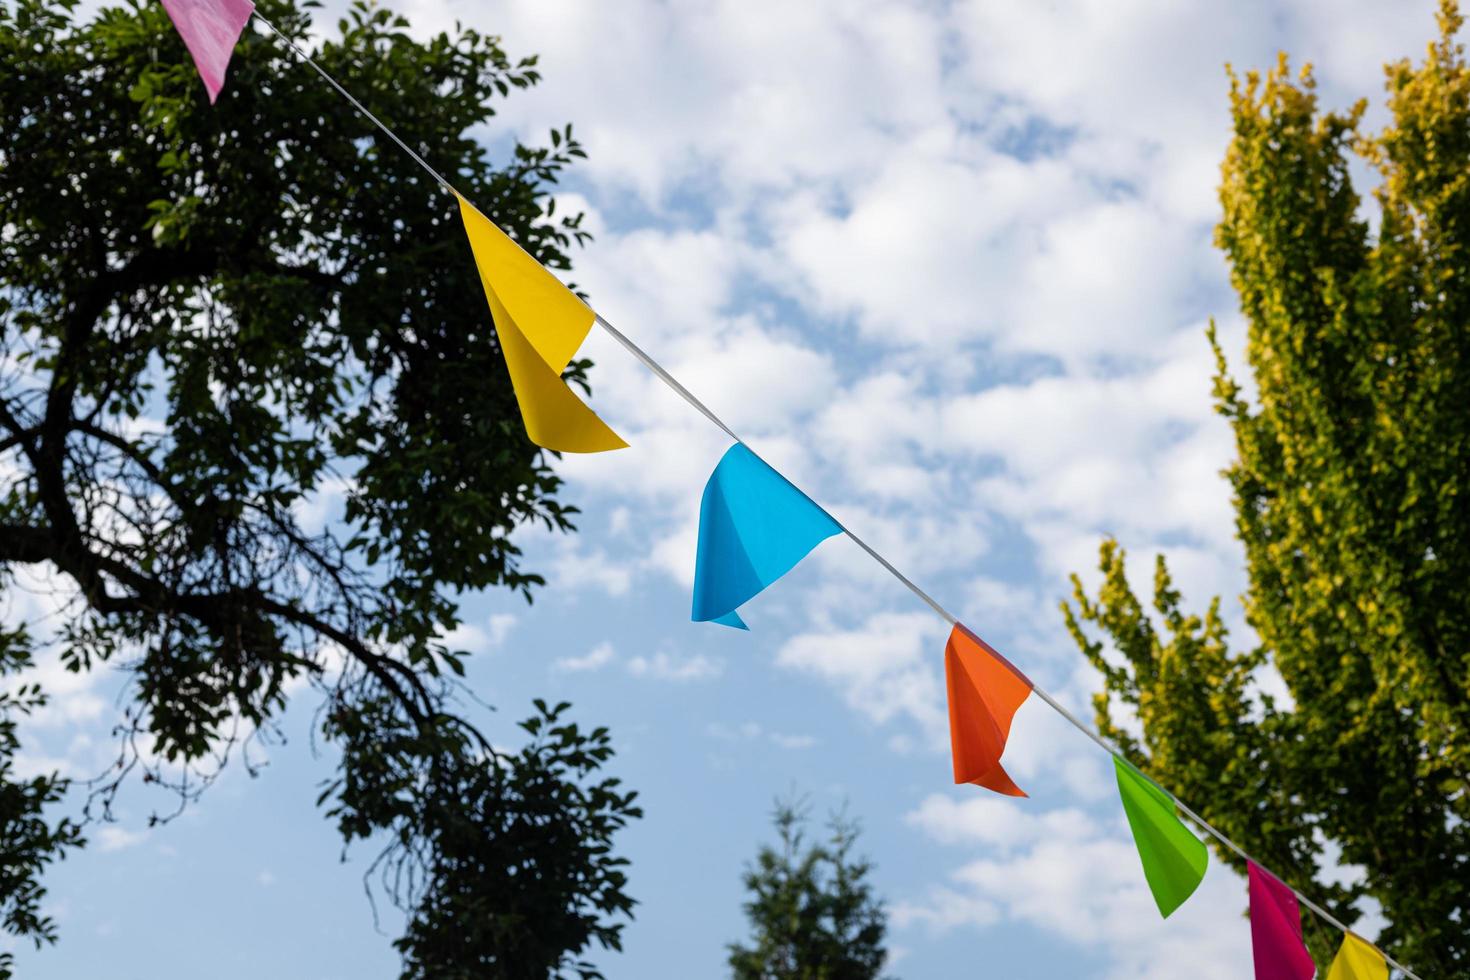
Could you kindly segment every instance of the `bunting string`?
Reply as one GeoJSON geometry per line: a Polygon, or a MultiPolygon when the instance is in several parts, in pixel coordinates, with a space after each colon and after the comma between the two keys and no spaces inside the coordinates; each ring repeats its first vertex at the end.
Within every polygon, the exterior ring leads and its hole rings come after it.
{"type": "MultiPolygon", "coordinates": [[[[1423,979],[1353,931],[1325,909],[1275,874],[1131,761],[963,623],[842,522],[818,507],[835,527],[963,637],[962,642],[974,640],[972,654],[989,655],[1073,727],[1114,758],[1126,813],[1160,909],[1167,915],[1193,891],[1204,872],[1204,857],[1158,822],[1171,805],[1247,864],[1253,906],[1268,904],[1281,921],[1263,921],[1254,941],[1260,979],[1292,968],[1287,965],[1261,967],[1262,958],[1283,945],[1282,935],[1300,942],[1300,921],[1292,927],[1291,897],[1343,934],[1344,940],[1328,974],[1330,978],[1377,980],[1380,959],[1412,980],[1423,979]]],[[[748,456],[783,480],[781,475],[669,371],[599,313],[588,309],[595,323],[664,384],[738,445],[748,456]]],[[[474,206],[441,174],[274,24],[255,10],[254,17],[465,207],[474,206]]],[[[995,791],[1025,796],[999,767],[999,752],[969,779],[957,779],[972,772],[973,765],[961,772],[961,759],[956,758],[956,780],[1003,786],[995,791]]],[[[1012,714],[1020,700],[1005,706],[995,720],[1002,749],[1012,714]]],[[[214,78],[206,77],[212,103],[222,81],[222,66],[214,78]]],[[[506,238],[530,263],[540,264],[512,240],[506,238]]],[[[1298,955],[1293,948],[1280,954],[1295,962],[1298,955]]],[[[985,670],[966,658],[965,670],[985,670]]],[[[792,488],[809,502],[813,499],[787,480],[792,488]]],[[[951,726],[960,725],[954,716],[952,699],[951,726]]]]}
{"type": "Polygon", "coordinates": [[[405,152],[443,188],[460,200],[468,200],[420,155],[368,109],[291,39],[257,10],[253,16],[265,26],[343,97],[362,115],[371,122],[405,152]]]}

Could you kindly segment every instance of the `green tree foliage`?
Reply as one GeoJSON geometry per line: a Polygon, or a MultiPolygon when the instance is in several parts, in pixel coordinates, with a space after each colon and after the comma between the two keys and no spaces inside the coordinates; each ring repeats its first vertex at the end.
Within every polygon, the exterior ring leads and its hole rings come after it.
{"type": "MultiPolygon", "coordinates": [[[[1260,646],[1231,651],[1216,599],[1203,617],[1187,613],[1160,558],[1150,612],[1124,579],[1124,552],[1112,541],[1102,545],[1103,586],[1092,599],[1074,577],[1074,606],[1063,605],[1069,628],[1105,680],[1095,700],[1098,726],[1140,765],[1269,865],[1310,889],[1350,923],[1366,897],[1376,900],[1388,922],[1380,943],[1425,977],[1470,977],[1470,328],[1470,70],[1453,36],[1462,25],[1456,6],[1446,0],[1440,14],[1441,35],[1421,65],[1398,62],[1387,67],[1389,125],[1377,134],[1359,132],[1364,102],[1345,114],[1319,113],[1309,69],[1293,80],[1284,60],[1263,79],[1253,73],[1232,86],[1234,134],[1224,165],[1218,243],[1225,250],[1249,326],[1248,359],[1257,394],[1252,400],[1231,377],[1217,345],[1216,405],[1235,430],[1238,459],[1228,470],[1250,579],[1244,612],[1260,646]],[[1348,172],[1355,154],[1378,171],[1376,232],[1366,220],[1348,172]],[[1334,884],[1325,865],[1336,858],[1367,870],[1360,884],[1334,884]],[[1291,697],[1274,699],[1260,689],[1263,670],[1278,671],[1291,697]],[[1130,713],[1142,721],[1142,739],[1130,738],[1119,719],[1130,713]]],[[[1309,938],[1319,960],[1338,937],[1309,925],[1309,938]]]]}
{"type": "Polygon", "coordinates": [[[872,866],[852,853],[858,834],[857,824],[839,813],[830,820],[827,842],[808,845],[804,832],[808,816],[799,803],[778,801],[772,818],[779,835],[778,847],[762,846],[754,866],[748,868],[742,879],[752,898],[744,906],[753,934],[750,946],[730,944],[728,961],[736,980],[873,980],[879,976],[885,961],[886,912],[866,880],[872,866]]]}
{"type": "MultiPolygon", "coordinates": [[[[640,811],[600,769],[612,754],[606,731],[585,732],[539,703],[523,752],[499,753],[457,709],[464,654],[441,641],[459,622],[455,594],[499,585],[529,594],[542,580],[523,567],[508,531],[527,522],[567,531],[573,518],[547,456],[526,440],[454,201],[264,29],[246,29],[214,108],[160,5],[136,0],[77,22],[74,0],[0,0],[0,577],[27,565],[53,569],[71,596],[57,647],[72,671],[124,663],[132,680],[118,766],[90,791],[89,812],[100,813],[130,775],[196,794],[248,732],[268,731],[293,691],[309,685],[322,694],[321,733],[342,758],[320,801],[345,838],[384,844],[374,878],[410,915],[400,946],[406,977],[595,975],[578,957],[594,944],[615,948],[632,903],[611,836],[640,811]],[[303,504],[345,487],[345,508],[323,528],[303,520],[303,504]]],[[[497,165],[471,136],[501,97],[538,81],[534,58],[510,61],[496,39],[465,30],[415,42],[401,19],[378,7],[355,5],[331,39],[313,48],[306,13],[291,0],[261,0],[259,11],[316,57],[542,262],[562,270],[585,237],[578,215],[556,216],[549,186],[582,152],[567,127],[542,148],[517,146],[497,165]]],[[[27,687],[0,701],[0,908],[10,932],[43,941],[54,935],[39,906],[41,868],[79,840],[73,821],[48,822],[42,810],[66,789],[56,776],[23,782],[11,776],[16,719],[40,695],[27,687]]],[[[36,647],[23,632],[4,635],[3,672],[22,671],[36,647]]]]}
{"type": "MultiPolygon", "coordinates": [[[[14,760],[21,747],[18,731],[21,720],[47,703],[46,694],[34,683],[22,682],[13,689],[0,691],[0,843],[4,858],[0,865],[0,908],[3,912],[3,926],[9,933],[35,937],[38,942],[55,941],[55,928],[51,920],[39,912],[44,890],[38,879],[46,866],[64,855],[67,848],[82,845],[81,829],[75,821],[64,817],[52,825],[43,810],[63,799],[67,782],[53,773],[17,780],[14,760]]],[[[0,680],[20,676],[32,665],[31,641],[24,629],[0,630],[0,680]]],[[[0,977],[11,976],[13,955],[0,952],[0,977]]]]}

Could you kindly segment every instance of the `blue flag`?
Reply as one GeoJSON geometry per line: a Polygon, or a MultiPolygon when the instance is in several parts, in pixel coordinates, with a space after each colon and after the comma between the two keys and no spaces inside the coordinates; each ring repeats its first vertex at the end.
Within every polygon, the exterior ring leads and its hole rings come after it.
{"type": "Polygon", "coordinates": [[[708,482],[702,497],[693,599],[692,619],[748,629],[735,610],[790,570],[821,541],[842,531],[836,520],[740,442],[725,453],[708,482]]]}

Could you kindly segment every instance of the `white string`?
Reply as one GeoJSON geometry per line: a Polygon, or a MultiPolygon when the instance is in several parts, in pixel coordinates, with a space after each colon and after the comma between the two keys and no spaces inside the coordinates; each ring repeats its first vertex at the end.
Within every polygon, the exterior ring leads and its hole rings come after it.
{"type": "Polygon", "coordinates": [[[297,56],[309,65],[341,95],[345,98],[364,116],[373,123],[439,183],[445,189],[457,196],[461,196],[455,188],[414,150],[376,116],[370,111],[286,35],[256,10],[253,16],[267,27],[293,51],[297,56]]]}
{"type": "MultiPolygon", "coordinates": [[[[676,393],[732,439],[746,446],[756,458],[762,458],[722,420],[669,372],[637,345],[617,329],[600,314],[595,314],[596,323],[676,393]]],[[[885,558],[836,518],[828,514],[844,534],[881,565],[949,624],[954,625],[958,620],[929,595],[904,575],[885,558]]]]}
{"type": "MultiPolygon", "coordinates": [[[[1184,814],[1217,840],[1243,859],[1255,864],[1285,886],[1314,913],[1345,934],[1352,933],[1347,926],[1268,868],[1185,804],[1168,789],[1140,770],[1117,749],[1074,715],[1043,688],[1029,678],[992,647],[976,636],[989,652],[1017,673],[1042,700],[1075,728],[1170,799],[1184,814]]],[[[617,342],[682,399],[733,440],[743,445],[760,459],[759,454],[661,364],[594,310],[595,322],[617,342]]],[[[255,16],[358,110],[402,149],[444,188],[457,197],[468,201],[452,185],[309,56],[257,11],[255,16]]],[[[834,521],[844,534],[951,626],[960,624],[958,619],[844,524],[833,517],[834,521]]],[[[1374,944],[1375,951],[1410,980],[1423,980],[1374,944]]]]}

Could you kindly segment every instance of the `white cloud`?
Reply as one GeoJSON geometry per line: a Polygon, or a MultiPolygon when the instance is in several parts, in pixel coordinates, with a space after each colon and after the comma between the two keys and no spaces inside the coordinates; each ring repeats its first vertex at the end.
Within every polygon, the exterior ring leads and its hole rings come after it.
{"type": "Polygon", "coordinates": [[[95,775],[97,767],[89,769],[82,766],[73,754],[49,754],[38,751],[32,746],[23,746],[13,759],[13,771],[16,778],[27,779],[55,774],[65,778],[85,778],[95,775]]]}
{"type": "Polygon", "coordinates": [[[632,569],[626,564],[621,564],[605,552],[584,553],[575,549],[566,549],[554,561],[548,579],[549,587],[576,590],[592,587],[610,596],[619,597],[627,594],[632,584],[632,569]]]}
{"type": "Polygon", "coordinates": [[[147,838],[147,834],[143,832],[130,830],[114,825],[104,825],[89,835],[99,851],[106,853],[113,852],[133,847],[147,838]]]}
{"type": "Polygon", "coordinates": [[[795,636],[781,647],[776,662],[781,666],[815,675],[835,684],[850,705],[878,723],[903,718],[917,725],[927,740],[936,744],[948,736],[938,658],[929,655],[942,644],[940,621],[928,613],[883,613],[870,617],[857,629],[810,632],[795,636]]]}
{"type": "Polygon", "coordinates": [[[1030,804],[1017,800],[966,788],[962,797],[935,793],[926,797],[917,808],[905,816],[905,821],[942,844],[979,844],[1004,854],[1032,844],[1045,837],[1082,838],[1091,832],[1092,818],[1079,809],[1069,808],[1045,812],[1038,818],[1030,804]]]}
{"type": "Polygon", "coordinates": [[[748,741],[764,739],[782,749],[801,750],[813,748],[821,742],[817,737],[807,734],[792,734],[766,730],[760,723],[748,721],[738,726],[732,727],[719,722],[711,722],[706,727],[706,733],[712,737],[724,741],[748,741]]]}
{"type": "Polygon", "coordinates": [[[784,749],[797,750],[808,749],[816,746],[819,741],[815,736],[803,734],[787,734],[775,732],[770,732],[769,737],[772,742],[784,749]]]}
{"type": "Polygon", "coordinates": [[[490,616],[487,622],[488,628],[487,637],[491,646],[496,647],[501,645],[518,622],[518,618],[515,614],[507,613],[495,613],[490,616]]]}
{"type": "Polygon", "coordinates": [[[511,613],[495,613],[486,618],[481,625],[464,622],[443,636],[442,641],[451,649],[460,649],[475,653],[484,652],[501,646],[518,621],[518,617],[511,613]]]}
{"type": "Polygon", "coordinates": [[[442,636],[442,641],[446,647],[452,650],[463,650],[471,652],[477,652],[486,649],[489,645],[489,638],[485,630],[474,624],[463,622],[442,636]]]}
{"type": "Polygon", "coordinates": [[[989,926],[1009,921],[1024,923],[1072,943],[1104,947],[1112,957],[1106,977],[1177,978],[1181,963],[1190,963],[1190,976],[1215,980],[1248,975],[1250,945],[1246,921],[1238,914],[1246,902],[1243,882],[1229,871],[1214,865],[1193,897],[1166,921],[1161,919],[1147,886],[1136,851],[1120,816],[1104,822],[1074,807],[1031,813],[1032,803],[977,795],[963,800],[934,793],[907,815],[906,821],[942,845],[983,847],[986,856],[965,862],[923,899],[900,902],[894,907],[897,925],[921,925],[940,932],[963,926],[989,926]]]}
{"type": "MultiPolygon", "coordinates": [[[[725,184],[750,194],[766,187],[784,188],[803,176],[862,170],[895,126],[908,131],[944,118],[939,97],[942,31],[922,6],[893,2],[782,4],[774,0],[716,0],[669,7],[649,2],[615,10],[592,3],[552,10],[531,2],[507,4],[498,11],[497,26],[509,38],[533,38],[548,77],[560,82],[507,104],[505,122],[534,133],[562,120],[568,103],[584,107],[575,117],[592,154],[591,167],[601,183],[633,190],[649,205],[663,205],[669,184],[692,181],[725,184]]],[[[467,13],[469,5],[415,3],[409,8],[423,29],[467,13]]]]}
{"type": "Polygon", "coordinates": [[[597,670],[613,661],[615,657],[615,651],[613,645],[609,642],[604,642],[599,644],[586,654],[579,657],[560,658],[554,661],[553,669],[564,672],[588,672],[597,670]]]}
{"type": "Polygon", "coordinates": [[[293,502],[292,512],[304,531],[309,534],[319,534],[329,522],[340,518],[347,494],[353,490],[355,482],[346,478],[326,477],[314,491],[293,502]]]}
{"type": "Polygon", "coordinates": [[[724,661],[704,654],[676,657],[664,652],[658,652],[650,657],[638,656],[631,658],[627,663],[627,671],[634,676],[674,682],[692,682],[712,679],[722,675],[724,668],[724,661]]]}

